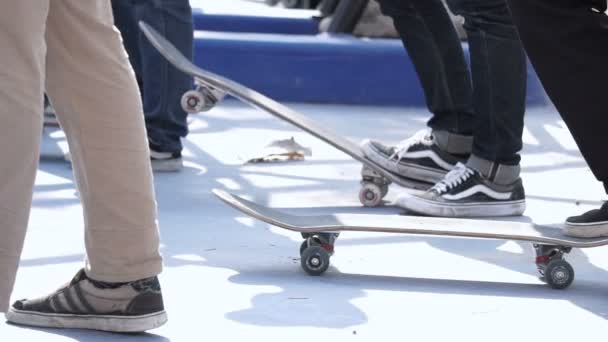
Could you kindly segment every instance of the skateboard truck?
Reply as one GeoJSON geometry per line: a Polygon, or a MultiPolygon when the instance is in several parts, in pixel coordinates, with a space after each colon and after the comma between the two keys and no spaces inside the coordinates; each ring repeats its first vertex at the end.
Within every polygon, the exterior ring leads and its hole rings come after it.
{"type": "Polygon", "coordinates": [[[359,199],[362,204],[367,207],[374,207],[379,206],[386,195],[391,181],[387,179],[377,172],[365,165],[363,165],[361,171],[362,180],[361,181],[361,189],[359,193],[359,199]]]}
{"type": "Polygon", "coordinates": [[[182,107],[187,113],[194,114],[208,111],[214,107],[219,102],[225,97],[226,93],[220,90],[207,85],[197,84],[196,89],[187,91],[182,95],[181,102],[182,107]]]}
{"type": "Polygon", "coordinates": [[[541,276],[541,280],[545,281],[549,286],[555,289],[564,289],[568,287],[574,279],[574,272],[573,268],[564,258],[565,255],[571,251],[572,247],[568,247],[555,245],[533,244],[536,252],[536,263],[538,271],[541,276]]]}

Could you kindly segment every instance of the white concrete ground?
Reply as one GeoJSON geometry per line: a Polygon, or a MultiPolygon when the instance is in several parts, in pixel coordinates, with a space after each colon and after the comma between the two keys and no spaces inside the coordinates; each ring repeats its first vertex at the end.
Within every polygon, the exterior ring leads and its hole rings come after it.
{"type": "MultiPolygon", "coordinates": [[[[537,279],[532,246],[528,243],[365,233],[344,233],[339,240],[331,269],[322,277],[308,277],[298,266],[300,236],[248,218],[214,198],[209,191],[216,186],[295,213],[345,212],[397,214],[398,208],[363,209],[358,202],[359,164],[328,145],[264,113],[230,100],[208,114],[191,116],[191,133],[186,142],[186,168],[179,174],[156,174],[163,251],[166,267],[161,277],[170,323],[146,335],[126,336],[92,332],[20,328],[0,323],[0,341],[228,341],[247,340],[272,341],[329,340],[462,341],[603,340],[608,316],[608,247],[572,251],[569,259],[577,272],[574,284],[565,291],[552,290],[537,279]],[[242,165],[243,160],[272,140],[293,137],[304,146],[312,147],[313,155],[304,162],[242,165]]],[[[81,265],[84,254],[81,210],[72,181],[71,171],[64,162],[44,161],[38,174],[30,227],[13,298],[41,295],[69,280],[81,265]]],[[[595,181],[558,116],[551,109],[535,108],[528,110],[523,157],[523,174],[529,206],[525,219],[541,223],[560,222],[563,218],[598,206],[605,197],[600,184],[595,181]]],[[[395,142],[423,128],[427,113],[420,109],[295,105],[297,109],[356,142],[368,136],[395,142]]],[[[49,149],[62,138],[46,139],[45,148],[49,149]]],[[[387,198],[394,199],[399,188],[392,188],[387,198]]]]}

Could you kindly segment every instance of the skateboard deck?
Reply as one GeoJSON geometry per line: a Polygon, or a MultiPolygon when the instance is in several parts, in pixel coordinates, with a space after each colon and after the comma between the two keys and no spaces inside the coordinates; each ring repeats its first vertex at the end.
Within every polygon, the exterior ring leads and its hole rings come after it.
{"type": "Polygon", "coordinates": [[[344,231],[357,231],[398,233],[416,235],[428,235],[501,240],[527,241],[535,244],[537,268],[549,285],[555,288],[565,288],[571,284],[574,274],[573,268],[564,260],[564,255],[570,252],[571,248],[587,248],[608,245],[608,238],[582,239],[563,235],[559,225],[537,225],[532,223],[503,221],[443,218],[398,215],[340,214],[309,216],[292,215],[275,209],[269,208],[221,190],[214,189],[213,194],[230,206],[254,218],[278,227],[301,233],[306,239],[301,248],[302,266],[309,274],[318,275],[325,271],[329,263],[329,257],[333,251],[333,239],[327,239],[328,233],[338,233],[344,231]],[[317,263],[323,267],[314,267],[317,263]]]}
{"type": "Polygon", "coordinates": [[[199,105],[203,103],[216,101],[225,94],[229,94],[250,105],[260,109],[309,133],[350,156],[364,165],[362,172],[362,186],[358,197],[365,206],[376,206],[382,203],[382,199],[388,191],[388,185],[392,182],[407,188],[419,190],[427,190],[431,184],[405,178],[384,169],[374,162],[365,157],[359,145],[335,133],[318,123],[262,94],[224,77],[202,69],[194,64],[180,53],[173,45],[147,24],[140,22],[140,27],[153,46],[173,65],[178,69],[194,78],[198,88],[194,91],[187,92],[182,99],[182,104],[188,112],[188,107],[200,108],[208,108],[209,104],[199,105]]]}

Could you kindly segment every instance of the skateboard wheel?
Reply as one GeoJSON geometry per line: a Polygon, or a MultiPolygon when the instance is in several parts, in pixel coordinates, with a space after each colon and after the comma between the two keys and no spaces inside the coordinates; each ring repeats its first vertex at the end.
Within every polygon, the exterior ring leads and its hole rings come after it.
{"type": "Polygon", "coordinates": [[[207,106],[205,96],[200,91],[194,90],[189,90],[182,95],[181,101],[181,105],[184,110],[188,113],[193,114],[198,113],[204,110],[207,106]]]}
{"type": "Polygon", "coordinates": [[[310,243],[309,245],[309,240],[307,237],[302,243],[300,246],[300,256],[302,256],[304,252],[308,247],[309,249],[310,243]]]}
{"type": "Polygon", "coordinates": [[[389,190],[389,186],[388,185],[384,185],[381,187],[381,191],[382,197],[383,198],[387,195],[389,190]]]}
{"type": "Polygon", "coordinates": [[[544,271],[544,279],[551,288],[556,289],[564,289],[570,286],[574,279],[574,271],[572,267],[569,263],[564,260],[560,259],[561,260],[551,260],[547,265],[544,271]]]}
{"type": "Polygon", "coordinates": [[[325,249],[320,246],[311,246],[303,250],[301,257],[301,265],[304,271],[310,275],[314,276],[318,276],[324,273],[328,269],[330,261],[330,255],[325,249]]]}
{"type": "Polygon", "coordinates": [[[367,182],[363,184],[361,189],[359,193],[359,199],[362,204],[367,207],[375,207],[380,205],[385,194],[382,188],[376,184],[367,182]]]}

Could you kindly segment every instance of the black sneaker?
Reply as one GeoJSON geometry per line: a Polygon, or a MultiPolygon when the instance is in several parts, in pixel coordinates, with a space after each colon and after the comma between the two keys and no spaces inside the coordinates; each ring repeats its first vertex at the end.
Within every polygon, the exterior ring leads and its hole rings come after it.
{"type": "Polygon", "coordinates": [[[410,138],[405,140],[394,146],[387,146],[379,142],[371,140],[366,140],[361,143],[362,150],[366,157],[388,170],[403,177],[417,180],[429,183],[435,183],[441,180],[447,172],[451,170],[457,162],[464,162],[469,155],[457,156],[443,151],[435,142],[432,132],[427,130],[419,132],[410,138]]]}
{"type": "Polygon", "coordinates": [[[15,324],[51,328],[64,328],[87,329],[115,332],[142,332],[159,327],[167,321],[167,317],[164,307],[159,283],[157,277],[153,277],[132,282],[119,284],[97,282],[86,277],[84,270],[80,270],[70,283],[47,296],[30,300],[20,300],[14,303],[6,314],[7,321],[15,324]]]}
{"type": "Polygon", "coordinates": [[[455,217],[477,217],[522,215],[525,209],[525,195],[523,186],[520,178],[510,185],[500,185],[492,182],[485,178],[478,172],[459,162],[443,179],[422,195],[414,195],[404,194],[398,198],[397,205],[412,211],[432,216],[455,217]]]}
{"type": "Polygon", "coordinates": [[[564,228],[565,235],[584,238],[608,237],[608,202],[606,202],[598,209],[594,209],[584,213],[584,214],[567,218],[564,228]]]}

